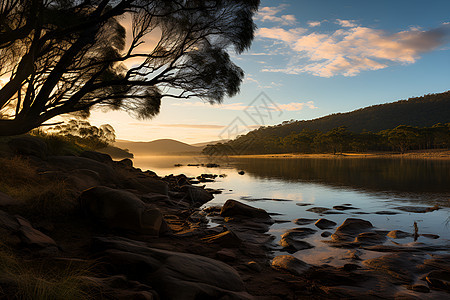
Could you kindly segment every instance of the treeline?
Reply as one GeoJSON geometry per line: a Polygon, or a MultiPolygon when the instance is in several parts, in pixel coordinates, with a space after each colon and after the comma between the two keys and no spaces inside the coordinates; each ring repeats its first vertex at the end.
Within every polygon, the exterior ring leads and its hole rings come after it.
{"type": "Polygon", "coordinates": [[[360,133],[364,131],[378,132],[382,130],[391,129],[401,125],[407,125],[421,127],[428,127],[438,123],[445,123],[449,122],[450,110],[450,91],[442,93],[430,94],[390,103],[371,106],[345,113],[338,113],[307,121],[289,120],[277,125],[262,127],[261,130],[265,131],[265,135],[285,137],[293,132],[299,132],[304,129],[319,130],[324,132],[340,126],[346,126],[349,131],[360,133]]]}
{"type": "Polygon", "coordinates": [[[251,154],[306,153],[330,153],[380,151],[396,151],[403,153],[409,150],[450,148],[450,123],[443,124],[439,123],[429,127],[417,127],[406,125],[401,125],[391,129],[382,130],[378,132],[374,132],[364,131],[360,133],[350,132],[347,127],[343,126],[338,127],[325,132],[318,130],[304,129],[299,132],[293,132],[283,137],[272,135],[267,135],[265,130],[256,130],[228,142],[209,145],[204,148],[203,153],[207,155],[228,155],[251,154]]]}

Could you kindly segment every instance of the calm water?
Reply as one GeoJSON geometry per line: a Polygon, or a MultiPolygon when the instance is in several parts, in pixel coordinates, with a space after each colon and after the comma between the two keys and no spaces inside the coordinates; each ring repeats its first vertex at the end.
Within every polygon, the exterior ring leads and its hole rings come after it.
{"type": "MultiPolygon", "coordinates": [[[[279,213],[274,218],[278,220],[285,220],[290,222],[273,224],[270,231],[275,237],[275,243],[288,228],[301,227],[289,221],[299,218],[309,218],[316,219],[324,217],[339,224],[349,217],[360,218],[371,221],[374,226],[382,230],[401,230],[413,233],[413,223],[417,222],[420,233],[438,234],[440,238],[435,240],[419,236],[418,242],[429,244],[450,244],[450,162],[441,160],[381,159],[340,159],[244,158],[236,159],[218,168],[207,168],[200,166],[187,166],[187,164],[205,163],[204,158],[186,157],[138,157],[133,160],[136,167],[155,171],[160,176],[182,173],[188,176],[197,176],[203,173],[226,174],[225,178],[217,178],[216,182],[205,184],[208,188],[223,189],[223,193],[215,196],[206,206],[223,204],[227,199],[235,199],[251,205],[265,209],[271,213],[279,213]],[[343,204],[351,204],[358,209],[346,211],[342,214],[319,215],[305,210],[315,206],[330,208],[343,204]],[[426,213],[407,213],[394,208],[401,206],[432,206],[437,204],[443,209],[426,213]],[[387,210],[400,213],[395,215],[379,215],[374,212],[387,210]],[[180,167],[174,167],[175,163],[184,164],[180,167]],[[239,170],[245,171],[244,175],[237,174],[239,170]],[[301,206],[297,204],[312,204],[307,206],[301,206]],[[290,201],[275,201],[281,199],[290,201]]],[[[294,255],[309,263],[327,263],[338,265],[346,263],[342,258],[347,250],[331,248],[321,241],[326,239],[320,236],[321,230],[305,240],[315,245],[312,249],[299,251],[294,255]]],[[[368,252],[362,255],[363,260],[380,254],[368,252]]],[[[394,240],[403,244],[414,242],[412,238],[394,240]]],[[[304,227],[317,228],[312,224],[304,227]]],[[[389,238],[386,244],[393,244],[389,238]]]]}

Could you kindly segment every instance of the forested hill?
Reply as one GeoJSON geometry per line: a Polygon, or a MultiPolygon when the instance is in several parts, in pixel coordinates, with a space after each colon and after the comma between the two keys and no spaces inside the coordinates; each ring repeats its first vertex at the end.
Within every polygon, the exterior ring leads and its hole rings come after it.
{"type": "Polygon", "coordinates": [[[346,113],[338,113],[315,119],[306,121],[287,121],[275,126],[271,126],[260,129],[267,135],[283,137],[293,132],[298,132],[304,129],[310,129],[324,131],[328,131],[334,128],[342,126],[346,126],[349,131],[357,133],[364,131],[368,131],[377,132],[382,130],[395,128],[399,125],[408,125],[420,127],[427,127],[437,123],[446,123],[450,122],[450,91],[437,94],[429,94],[421,97],[417,97],[390,103],[371,106],[346,113]]]}

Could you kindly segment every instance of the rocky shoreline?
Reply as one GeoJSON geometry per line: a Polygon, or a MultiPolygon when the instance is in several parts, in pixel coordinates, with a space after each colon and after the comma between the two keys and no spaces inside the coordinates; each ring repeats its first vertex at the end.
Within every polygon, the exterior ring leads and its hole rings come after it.
{"type": "MultiPolygon", "coordinates": [[[[312,233],[312,228],[300,227],[285,233],[280,242],[285,254],[274,257],[273,235],[266,233],[274,222],[270,213],[234,200],[229,200],[221,207],[199,208],[212,199],[214,192],[198,185],[198,180],[181,175],[161,177],[152,172],[134,168],[131,160],[114,161],[107,155],[86,150],[79,156],[51,156],[45,143],[32,137],[19,137],[9,141],[9,150],[4,153],[4,157],[20,156],[28,161],[43,180],[63,182],[68,193],[67,201],[73,204],[63,215],[52,218],[30,214],[28,219],[17,214],[21,202],[0,191],[0,232],[5,244],[24,260],[38,261],[47,266],[58,266],[90,264],[89,273],[79,277],[87,291],[86,298],[102,299],[360,299],[364,297],[371,299],[444,299],[450,295],[450,258],[448,244],[441,249],[418,245],[410,246],[400,245],[387,247],[383,243],[387,234],[401,236],[403,232],[382,232],[373,227],[371,223],[362,219],[348,218],[334,232],[330,232],[337,224],[323,218],[316,222],[316,227],[332,236],[327,242],[330,246],[348,249],[348,262],[342,267],[334,267],[326,264],[310,265],[289,254],[313,247],[301,239],[312,233]],[[360,251],[386,252],[376,258],[361,261],[360,251]],[[436,250],[445,250],[443,255],[436,250]]],[[[17,282],[0,276],[2,291],[7,298],[14,297],[17,282]]],[[[308,221],[298,219],[298,226],[308,221]]]]}

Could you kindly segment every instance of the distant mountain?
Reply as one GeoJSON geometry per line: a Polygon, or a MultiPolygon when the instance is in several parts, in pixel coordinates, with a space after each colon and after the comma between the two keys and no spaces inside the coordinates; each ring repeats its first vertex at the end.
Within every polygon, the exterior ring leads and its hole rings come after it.
{"type": "Polygon", "coordinates": [[[202,148],[208,145],[220,143],[224,143],[230,141],[230,139],[225,139],[221,140],[218,140],[214,141],[204,142],[192,144],[190,145],[197,147],[202,147],[202,148]]]}
{"type": "Polygon", "coordinates": [[[114,146],[124,149],[128,150],[135,155],[158,154],[176,154],[199,153],[204,147],[198,147],[194,146],[178,141],[170,139],[160,139],[148,142],[135,142],[123,140],[116,140],[114,146]]]}
{"type": "Polygon", "coordinates": [[[293,132],[298,132],[305,128],[314,130],[327,131],[342,126],[346,126],[350,131],[355,132],[369,131],[376,132],[387,129],[391,129],[401,125],[408,125],[422,127],[426,127],[431,126],[437,123],[446,123],[450,122],[450,91],[437,94],[429,94],[421,97],[411,98],[407,100],[401,100],[396,102],[371,106],[345,113],[338,113],[311,120],[296,121],[294,120],[284,122],[278,125],[261,128],[257,131],[266,135],[283,137],[288,135],[293,132]]]}

